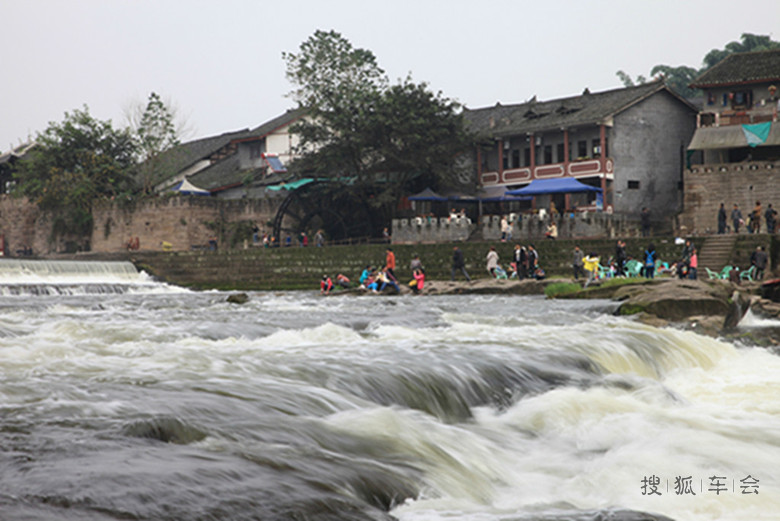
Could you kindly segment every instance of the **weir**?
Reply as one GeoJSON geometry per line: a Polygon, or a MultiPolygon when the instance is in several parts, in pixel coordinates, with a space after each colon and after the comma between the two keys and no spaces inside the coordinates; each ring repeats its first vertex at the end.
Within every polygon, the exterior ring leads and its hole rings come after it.
{"type": "Polygon", "coordinates": [[[122,294],[132,290],[147,289],[151,287],[161,287],[160,283],[155,283],[146,273],[138,271],[132,263],[127,261],[94,261],[60,260],[0,259],[0,296],[11,296],[109,294],[122,294]]]}
{"type": "Polygon", "coordinates": [[[9,282],[34,276],[42,279],[59,278],[71,278],[75,277],[95,279],[99,279],[108,277],[115,278],[136,279],[140,274],[132,263],[125,261],[89,261],[55,260],[0,259],[0,281],[9,282]]]}

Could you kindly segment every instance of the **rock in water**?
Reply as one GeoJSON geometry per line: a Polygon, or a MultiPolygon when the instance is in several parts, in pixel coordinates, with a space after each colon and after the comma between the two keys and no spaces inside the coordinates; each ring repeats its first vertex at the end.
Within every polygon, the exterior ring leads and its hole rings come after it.
{"type": "Polygon", "coordinates": [[[240,304],[245,304],[250,299],[246,293],[235,293],[227,297],[227,302],[231,303],[240,304]]]}

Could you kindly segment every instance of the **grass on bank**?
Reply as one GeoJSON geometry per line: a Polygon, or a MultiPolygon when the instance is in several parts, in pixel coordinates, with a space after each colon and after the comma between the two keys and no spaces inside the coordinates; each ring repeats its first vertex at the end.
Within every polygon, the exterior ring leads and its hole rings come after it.
{"type": "Polygon", "coordinates": [[[581,284],[573,282],[566,282],[552,283],[545,288],[545,294],[547,298],[558,298],[572,296],[579,293],[585,294],[599,290],[629,285],[646,284],[651,279],[647,279],[640,277],[619,277],[615,278],[604,279],[599,283],[592,285],[587,288],[583,288],[581,284]]]}

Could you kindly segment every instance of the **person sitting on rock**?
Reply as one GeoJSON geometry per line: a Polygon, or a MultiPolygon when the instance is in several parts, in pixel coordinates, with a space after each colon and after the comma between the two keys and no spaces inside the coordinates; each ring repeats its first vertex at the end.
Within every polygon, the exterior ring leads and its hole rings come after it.
{"type": "Polygon", "coordinates": [[[321,287],[321,294],[328,295],[333,288],[333,283],[330,277],[326,275],[323,275],[320,283],[321,287]]]}

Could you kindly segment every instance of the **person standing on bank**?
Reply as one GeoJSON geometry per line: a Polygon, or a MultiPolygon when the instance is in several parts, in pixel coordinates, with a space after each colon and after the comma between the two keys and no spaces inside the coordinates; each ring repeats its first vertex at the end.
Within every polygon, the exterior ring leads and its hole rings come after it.
{"type": "Polygon", "coordinates": [[[491,275],[494,279],[496,276],[496,268],[498,267],[498,263],[499,257],[496,251],[495,247],[491,247],[486,257],[486,266],[487,270],[491,275]]]}
{"type": "Polygon", "coordinates": [[[387,248],[386,253],[386,264],[385,262],[386,271],[390,274],[393,279],[397,278],[394,271],[396,265],[396,261],[395,256],[391,248],[387,248]]]}
{"type": "Polygon", "coordinates": [[[733,209],[731,213],[731,217],[734,233],[739,233],[739,226],[743,221],[743,217],[741,211],[735,202],[733,209]]]}
{"type": "Polygon", "coordinates": [[[468,274],[465,267],[465,262],[463,254],[459,247],[455,246],[453,252],[453,262],[452,267],[451,280],[454,281],[455,277],[456,271],[461,271],[465,277],[468,282],[471,282],[471,279],[468,274]]]}
{"type": "Polygon", "coordinates": [[[641,233],[643,237],[648,237],[650,234],[650,213],[648,207],[643,207],[640,214],[641,233]]]}
{"type": "Polygon", "coordinates": [[[655,247],[653,243],[650,243],[644,253],[644,262],[643,266],[644,270],[644,276],[651,279],[654,278],[655,269],[656,253],[655,247]]]}
{"type": "Polygon", "coordinates": [[[750,225],[751,233],[760,233],[762,212],[763,214],[762,207],[760,201],[756,201],[756,205],[751,213],[750,218],[750,225]]]}
{"type": "Polygon", "coordinates": [[[623,240],[618,240],[617,242],[615,258],[616,268],[616,276],[625,276],[625,265],[627,261],[626,245],[623,240]]]}
{"type": "Polygon", "coordinates": [[[724,203],[720,203],[720,207],[718,211],[717,221],[718,225],[718,234],[725,234],[727,225],[727,214],[724,205],[724,203]]]}
{"type": "Polygon", "coordinates": [[[767,227],[767,231],[770,235],[775,233],[777,222],[777,211],[773,208],[770,202],[765,213],[765,218],[767,227]]]}

